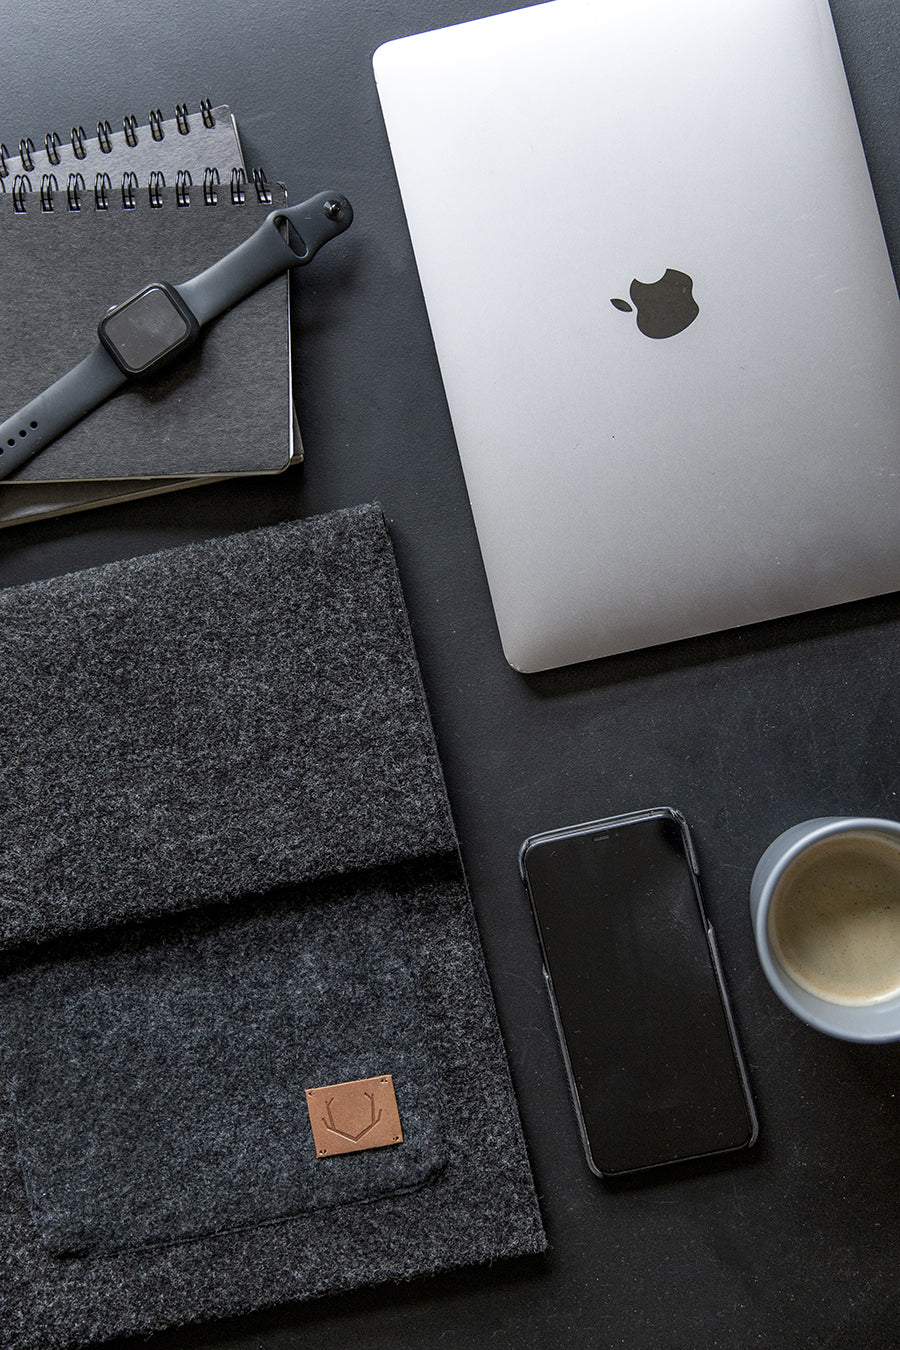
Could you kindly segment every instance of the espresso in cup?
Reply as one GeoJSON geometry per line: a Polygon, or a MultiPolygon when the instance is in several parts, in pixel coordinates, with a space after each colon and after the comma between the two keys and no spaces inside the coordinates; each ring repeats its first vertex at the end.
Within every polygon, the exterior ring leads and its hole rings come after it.
{"type": "Polygon", "coordinates": [[[768,912],[768,935],[773,953],[787,974],[807,991],[827,1001],[847,1005],[863,1005],[889,999],[900,993],[900,841],[881,834],[863,830],[832,834],[812,843],[787,865],[774,889],[768,912]]]}

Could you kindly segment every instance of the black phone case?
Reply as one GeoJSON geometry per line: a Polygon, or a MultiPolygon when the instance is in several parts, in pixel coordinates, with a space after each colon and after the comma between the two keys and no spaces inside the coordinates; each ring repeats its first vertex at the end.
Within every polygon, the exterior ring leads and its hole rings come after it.
{"type": "Polygon", "coordinates": [[[690,832],[683,814],[673,807],[656,807],[544,832],[528,837],[522,844],[519,854],[520,875],[528,893],[542,954],[543,974],[549,998],[582,1144],[589,1168],[597,1176],[606,1180],[655,1170],[660,1167],[745,1151],[757,1142],[759,1131],[758,1119],[751,1092],[749,1078],[738,1038],[714,931],[706,912],[699,885],[699,865],[690,832]],[[682,837],[694,896],[701,916],[713,972],[723,1010],[750,1126],[749,1138],[738,1145],[711,1153],[705,1152],[686,1157],[682,1156],[638,1168],[625,1168],[614,1171],[602,1169],[594,1159],[543,937],[539,917],[532,897],[527,868],[527,853],[533,845],[551,840],[616,829],[634,822],[666,817],[677,825],[682,837]]]}

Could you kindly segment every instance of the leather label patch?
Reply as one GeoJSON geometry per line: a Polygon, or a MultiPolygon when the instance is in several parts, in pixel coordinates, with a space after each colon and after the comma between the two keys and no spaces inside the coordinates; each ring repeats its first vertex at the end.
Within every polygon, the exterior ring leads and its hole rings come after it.
{"type": "Polygon", "coordinates": [[[315,1088],[306,1089],[306,1098],[316,1151],[319,1158],[402,1143],[402,1130],[391,1074],[315,1088]]]}

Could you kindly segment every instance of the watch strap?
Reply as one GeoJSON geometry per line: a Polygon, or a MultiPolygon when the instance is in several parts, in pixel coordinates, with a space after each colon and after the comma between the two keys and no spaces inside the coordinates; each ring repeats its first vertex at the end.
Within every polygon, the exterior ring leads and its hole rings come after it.
{"type": "Polygon", "coordinates": [[[106,350],[98,343],[88,356],[0,425],[0,477],[7,477],[109,397],[126,382],[126,376],[106,350]]]}
{"type": "Polygon", "coordinates": [[[352,209],[345,196],[336,192],[323,192],[293,207],[279,208],[269,214],[255,233],[229,253],[193,278],[174,287],[202,326],[289,269],[307,264],[322,245],[344,231],[352,221],[352,209]]]}

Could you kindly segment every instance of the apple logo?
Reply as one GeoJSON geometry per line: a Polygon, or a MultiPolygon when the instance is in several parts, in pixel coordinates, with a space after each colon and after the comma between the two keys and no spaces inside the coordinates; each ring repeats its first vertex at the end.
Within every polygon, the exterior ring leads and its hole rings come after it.
{"type": "MultiPolygon", "coordinates": [[[[672,337],[687,328],[699,314],[699,308],[692,294],[693,280],[688,274],[669,268],[657,282],[645,283],[633,279],[629,293],[637,314],[637,325],[640,331],[648,337],[658,339],[672,337]]],[[[623,312],[632,312],[632,305],[623,299],[614,298],[610,301],[614,307],[623,312]]]]}

